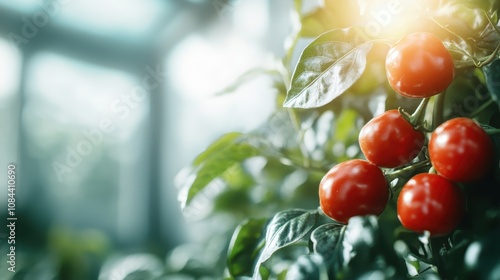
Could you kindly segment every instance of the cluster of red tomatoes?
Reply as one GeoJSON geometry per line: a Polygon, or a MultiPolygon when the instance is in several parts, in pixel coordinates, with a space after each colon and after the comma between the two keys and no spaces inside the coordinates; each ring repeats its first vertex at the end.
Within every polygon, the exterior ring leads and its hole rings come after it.
{"type": "MultiPolygon", "coordinates": [[[[430,172],[415,174],[402,188],[397,201],[398,218],[404,227],[419,233],[427,231],[433,236],[447,235],[460,223],[465,211],[465,198],[461,189],[457,183],[472,182],[481,178],[489,171],[493,161],[494,149],[493,143],[486,132],[475,122],[468,118],[455,118],[442,123],[431,133],[424,132],[418,124],[412,124],[408,116],[397,110],[389,110],[369,121],[361,130],[359,136],[359,144],[366,160],[354,159],[336,165],[323,177],[319,188],[320,206],[325,214],[338,222],[347,223],[350,217],[361,215],[379,215],[385,208],[390,196],[389,183],[383,170],[396,170],[407,167],[419,160],[418,155],[424,152],[424,160],[432,165],[430,172]]],[[[439,38],[429,33],[414,33],[405,37],[389,50],[386,59],[386,72],[389,83],[398,94],[411,98],[425,98],[438,94],[446,89],[454,78],[454,60],[439,38]]]]}

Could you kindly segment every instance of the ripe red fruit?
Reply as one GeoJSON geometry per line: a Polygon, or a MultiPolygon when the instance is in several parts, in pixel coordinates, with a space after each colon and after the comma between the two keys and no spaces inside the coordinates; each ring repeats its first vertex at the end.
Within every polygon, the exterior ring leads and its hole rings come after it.
{"type": "Polygon", "coordinates": [[[429,143],[429,154],[431,162],[437,172],[444,177],[450,180],[458,182],[469,182],[477,180],[481,178],[491,169],[494,156],[494,149],[493,142],[485,131],[476,123],[470,119],[461,117],[449,120],[439,126],[432,134],[429,143]]]}
{"type": "Polygon", "coordinates": [[[415,130],[413,126],[406,120],[401,115],[397,110],[390,110],[377,116],[371,120],[360,130],[358,141],[362,151],[367,160],[376,165],[381,167],[392,168],[406,164],[416,157],[421,149],[425,142],[425,134],[421,131],[415,130]]]}
{"type": "Polygon", "coordinates": [[[386,74],[390,85],[395,91],[404,96],[412,98],[420,98],[429,97],[444,91],[450,84],[454,77],[454,65],[453,58],[440,39],[432,34],[424,32],[416,32],[408,35],[399,41],[389,51],[386,58],[386,74]]]}
{"type": "Polygon", "coordinates": [[[320,206],[324,213],[329,217],[341,223],[346,223],[352,216],[371,215],[378,215],[383,211],[387,203],[389,196],[389,191],[385,177],[380,168],[373,164],[363,160],[357,159],[346,161],[335,166],[324,176],[320,183],[319,190],[320,206]]]}
{"type": "Polygon", "coordinates": [[[451,182],[439,175],[433,174],[418,174],[408,181],[403,187],[398,197],[397,208],[398,218],[404,227],[413,231],[418,232],[429,231],[432,237],[446,235],[455,229],[462,219],[465,208],[464,196],[459,188],[451,182]]]}

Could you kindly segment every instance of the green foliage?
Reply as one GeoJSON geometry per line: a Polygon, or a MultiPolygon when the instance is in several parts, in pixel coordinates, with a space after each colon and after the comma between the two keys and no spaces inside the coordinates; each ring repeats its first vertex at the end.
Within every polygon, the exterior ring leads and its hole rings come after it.
{"type": "MultiPolygon", "coordinates": [[[[265,240],[265,245],[262,250],[256,265],[258,269],[261,264],[268,260],[275,252],[284,247],[296,242],[305,236],[312,229],[316,222],[317,216],[317,211],[292,210],[289,210],[277,213],[273,218],[268,225],[265,240]]],[[[253,276],[258,278],[258,273],[253,276]]]]}
{"type": "MultiPolygon", "coordinates": [[[[306,13],[302,11],[302,1],[294,0],[294,6],[301,25],[291,37],[293,41],[283,60],[272,69],[251,70],[229,87],[228,93],[257,75],[266,75],[275,82],[271,85],[278,93],[276,110],[260,128],[247,133],[230,133],[217,140],[194,160],[190,173],[181,190],[180,201],[187,209],[214,181],[225,185],[219,193],[210,199],[215,205],[207,217],[232,217],[226,221],[235,232],[225,235],[227,242],[219,249],[227,279],[401,279],[498,279],[499,248],[492,243],[500,228],[500,145],[499,60],[500,32],[497,28],[499,1],[467,1],[463,0],[423,1],[402,8],[403,17],[408,14],[408,21],[399,19],[394,22],[411,24],[391,33],[395,26],[382,24],[380,16],[402,17],[387,11],[388,4],[383,1],[327,1],[306,13]],[[401,37],[413,31],[432,32],[441,38],[455,60],[455,80],[446,92],[432,98],[422,119],[426,121],[426,127],[431,130],[445,120],[460,116],[472,118],[483,125],[492,136],[498,155],[491,175],[479,182],[460,184],[467,198],[467,213],[457,230],[447,236],[432,238],[405,230],[396,218],[396,199],[402,185],[414,174],[429,171],[428,156],[425,148],[414,161],[400,168],[384,170],[390,180],[392,196],[382,216],[353,217],[347,225],[339,224],[324,216],[318,209],[318,185],[323,175],[334,165],[348,159],[362,157],[357,141],[358,129],[377,113],[400,107],[409,112],[414,111],[420,101],[399,96],[386,84],[383,66],[388,48],[401,37]],[[302,38],[310,42],[303,50],[296,47],[302,38]]],[[[211,266],[200,266],[196,276],[206,272],[211,266]]],[[[209,274],[217,279],[224,272],[220,271],[209,274]]]]}
{"type": "Polygon", "coordinates": [[[252,273],[256,257],[260,248],[259,245],[261,243],[263,230],[266,223],[266,219],[249,219],[242,222],[235,230],[229,246],[227,260],[227,267],[231,276],[235,277],[249,275],[252,273]]]}
{"type": "Polygon", "coordinates": [[[366,57],[373,44],[365,33],[364,29],[356,27],[345,29],[336,29],[325,33],[321,35],[305,48],[295,69],[292,79],[291,87],[287,93],[287,97],[284,103],[284,107],[303,108],[314,108],[322,106],[328,103],[346,91],[362,74],[366,65],[366,57]]]}
{"type": "Polygon", "coordinates": [[[240,141],[241,134],[237,133],[231,133],[222,137],[215,142],[203,153],[198,156],[194,161],[193,165],[194,169],[189,176],[195,179],[187,182],[182,188],[179,199],[183,208],[191,202],[196,195],[207,187],[210,182],[223,175],[233,167],[242,161],[258,154],[258,152],[256,148],[245,142],[240,141]]]}
{"type": "Polygon", "coordinates": [[[490,94],[492,99],[500,106],[500,59],[495,59],[492,63],[487,65],[483,67],[483,71],[485,76],[486,81],[486,85],[490,94]]]}

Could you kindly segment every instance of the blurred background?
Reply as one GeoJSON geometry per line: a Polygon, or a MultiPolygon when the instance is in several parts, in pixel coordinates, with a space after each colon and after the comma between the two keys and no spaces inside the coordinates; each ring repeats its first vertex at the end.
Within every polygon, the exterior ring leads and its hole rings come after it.
{"type": "MultiPolygon", "coordinates": [[[[153,266],[175,248],[211,234],[207,231],[201,234],[195,218],[183,217],[177,201],[176,174],[211,142],[223,133],[231,131],[250,131],[267,119],[275,105],[275,94],[266,79],[255,79],[230,94],[216,95],[247,70],[270,63],[284,55],[284,43],[291,30],[290,19],[293,1],[247,0],[234,1],[214,0],[111,0],[105,1],[85,0],[0,0],[0,166],[4,168],[0,175],[0,181],[7,182],[7,164],[14,163],[18,173],[16,189],[16,234],[17,274],[6,273],[7,230],[0,230],[0,275],[2,279],[70,279],[123,279],[103,272],[102,265],[135,254],[135,260],[153,266]]],[[[6,216],[8,191],[5,183],[0,195],[2,217],[6,216]]],[[[127,270],[134,265],[125,262],[127,270]]]]}

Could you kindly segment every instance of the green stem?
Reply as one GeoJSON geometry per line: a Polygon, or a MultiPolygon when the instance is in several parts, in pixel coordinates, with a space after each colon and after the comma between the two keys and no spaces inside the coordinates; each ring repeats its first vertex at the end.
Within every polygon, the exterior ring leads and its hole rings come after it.
{"type": "Polygon", "coordinates": [[[394,171],[395,172],[390,173],[386,173],[385,176],[388,182],[390,182],[397,178],[402,176],[405,175],[413,173],[414,171],[418,169],[426,166],[430,166],[430,161],[428,160],[424,160],[408,166],[402,168],[394,171]]]}
{"type": "Polygon", "coordinates": [[[398,110],[403,117],[411,124],[415,127],[420,127],[425,116],[425,111],[430,98],[424,98],[419,105],[415,111],[412,115],[410,115],[403,110],[402,108],[398,108],[398,110]]]}
{"type": "Polygon", "coordinates": [[[489,135],[491,135],[500,134],[500,129],[489,129],[485,132],[489,135]]]}
{"type": "Polygon", "coordinates": [[[496,24],[497,23],[494,23],[490,17],[490,16],[485,10],[484,13],[488,21],[499,35],[500,33],[500,31],[496,24]]]}
{"type": "Polygon", "coordinates": [[[489,106],[496,102],[494,100],[490,98],[490,99],[481,105],[478,109],[473,112],[469,114],[469,117],[473,117],[480,113],[481,112],[489,106]]]}
{"type": "Polygon", "coordinates": [[[475,66],[479,68],[485,65],[490,63],[496,58],[498,53],[500,49],[500,45],[497,45],[497,46],[494,51],[490,56],[486,57],[487,58],[483,61],[481,61],[475,65],[475,66]]]}
{"type": "Polygon", "coordinates": [[[436,96],[436,98],[433,110],[433,116],[432,121],[431,128],[434,129],[444,121],[444,103],[446,94],[446,90],[436,96]]]}
{"type": "Polygon", "coordinates": [[[455,62],[455,68],[465,68],[475,66],[473,67],[478,67],[478,68],[490,63],[492,61],[496,58],[498,53],[500,50],[500,45],[497,45],[497,46],[493,52],[489,55],[485,57],[476,60],[471,55],[470,60],[471,61],[465,61],[455,62]]]}

